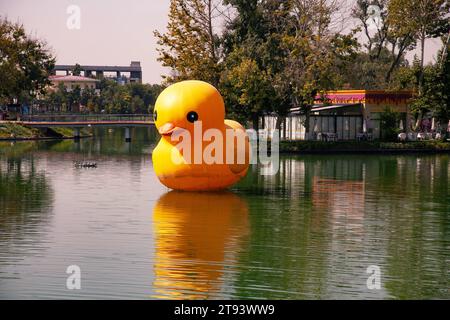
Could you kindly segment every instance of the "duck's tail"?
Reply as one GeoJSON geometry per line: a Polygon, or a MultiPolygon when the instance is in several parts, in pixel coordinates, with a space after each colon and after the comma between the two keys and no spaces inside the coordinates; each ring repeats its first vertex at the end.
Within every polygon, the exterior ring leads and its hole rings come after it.
{"type": "Polygon", "coordinates": [[[249,166],[250,159],[251,153],[249,139],[244,127],[239,123],[237,121],[225,119],[224,121],[226,129],[230,129],[234,130],[234,140],[232,145],[233,149],[228,150],[228,147],[226,152],[233,152],[234,156],[234,160],[232,164],[228,164],[229,169],[235,174],[243,177],[246,173],[249,166]],[[244,161],[242,161],[245,155],[244,161]]]}

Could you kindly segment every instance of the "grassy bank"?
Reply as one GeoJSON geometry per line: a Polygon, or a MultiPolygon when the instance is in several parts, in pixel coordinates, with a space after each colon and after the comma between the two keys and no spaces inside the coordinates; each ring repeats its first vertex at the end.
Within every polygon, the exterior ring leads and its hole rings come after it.
{"type": "MultiPolygon", "coordinates": [[[[39,128],[41,129],[27,127],[14,123],[0,123],[0,140],[17,140],[50,139],[58,139],[73,138],[73,131],[69,128],[39,128]]],[[[87,129],[81,129],[81,136],[91,136],[91,132],[87,129]]]]}
{"type": "Polygon", "coordinates": [[[418,152],[450,152],[450,142],[438,141],[429,141],[399,142],[364,141],[341,141],[333,142],[311,141],[280,141],[280,152],[285,153],[372,153],[418,152]]]}

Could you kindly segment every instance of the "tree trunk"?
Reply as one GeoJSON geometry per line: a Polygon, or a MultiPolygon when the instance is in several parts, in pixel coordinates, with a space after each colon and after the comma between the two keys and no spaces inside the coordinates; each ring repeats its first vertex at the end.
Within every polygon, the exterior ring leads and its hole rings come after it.
{"type": "Polygon", "coordinates": [[[278,130],[280,134],[280,138],[286,138],[281,131],[281,126],[285,119],[285,118],[286,117],[278,115],[280,116],[277,116],[277,119],[275,129],[277,129],[278,130]]]}
{"type": "Polygon", "coordinates": [[[254,115],[251,117],[252,121],[252,126],[254,131],[255,129],[256,145],[256,149],[259,150],[259,117],[258,115],[254,115]]]}
{"type": "Polygon", "coordinates": [[[385,82],[388,83],[390,82],[391,75],[395,68],[398,64],[403,54],[403,50],[400,49],[400,50],[395,59],[391,64],[390,68],[387,73],[385,78],[385,82]]]}
{"type": "Polygon", "coordinates": [[[305,140],[309,140],[311,139],[310,134],[310,110],[309,106],[307,111],[306,109],[305,116],[305,126],[304,124],[305,130],[305,140]]]}
{"type": "Polygon", "coordinates": [[[252,118],[252,123],[253,129],[257,132],[259,129],[259,116],[257,115],[253,115],[252,118]]]}
{"type": "Polygon", "coordinates": [[[419,84],[418,89],[419,95],[421,95],[423,90],[423,86],[424,70],[423,65],[424,67],[424,57],[425,39],[425,34],[426,33],[422,32],[421,37],[421,54],[420,65],[419,84]]]}

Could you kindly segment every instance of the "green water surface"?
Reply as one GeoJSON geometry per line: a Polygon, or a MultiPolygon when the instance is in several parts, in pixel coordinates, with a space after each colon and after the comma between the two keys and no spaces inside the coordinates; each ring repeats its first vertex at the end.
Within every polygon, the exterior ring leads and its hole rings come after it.
{"type": "Polygon", "coordinates": [[[252,166],[246,178],[226,193],[173,193],[159,183],[152,169],[151,152],[158,138],[152,129],[134,129],[132,143],[126,143],[121,129],[97,131],[94,139],[39,142],[0,142],[0,299],[58,298],[219,299],[257,298],[266,299],[419,299],[450,298],[450,155],[305,155],[281,157],[278,174],[271,176],[262,175],[259,165],[252,166]],[[66,268],[75,264],[81,269],[81,290],[68,290],[66,268]],[[370,265],[380,270],[380,289],[368,288],[370,265]],[[94,170],[74,167],[75,161],[95,161],[99,165],[94,170]]]}

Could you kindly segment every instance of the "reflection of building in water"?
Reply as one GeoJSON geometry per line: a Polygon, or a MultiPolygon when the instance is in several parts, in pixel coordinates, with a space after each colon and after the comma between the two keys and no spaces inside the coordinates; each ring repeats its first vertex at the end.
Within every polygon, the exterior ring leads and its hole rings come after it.
{"type": "Polygon", "coordinates": [[[340,156],[338,159],[330,158],[314,163],[311,174],[312,205],[320,211],[326,211],[334,222],[342,223],[346,226],[351,226],[353,222],[359,222],[362,227],[362,221],[364,217],[366,191],[365,190],[365,178],[366,172],[365,163],[360,159],[347,159],[340,156]]]}
{"type": "Polygon", "coordinates": [[[187,299],[198,298],[202,299],[209,298],[215,293],[221,290],[224,274],[224,267],[229,259],[233,259],[233,255],[238,251],[241,237],[248,232],[248,210],[246,202],[234,194],[230,193],[200,193],[178,192],[172,191],[162,196],[158,201],[153,211],[153,219],[156,238],[156,255],[154,267],[155,275],[154,287],[156,292],[155,297],[160,298],[187,299]]]}
{"type": "Polygon", "coordinates": [[[331,214],[333,218],[344,218],[354,220],[362,220],[364,215],[365,195],[365,186],[363,181],[339,180],[322,178],[315,176],[313,178],[313,191],[312,195],[313,205],[316,207],[325,209],[331,214]]]}
{"type": "MultiPolygon", "coordinates": [[[[325,178],[314,176],[312,179],[312,200],[316,218],[320,228],[324,226],[322,219],[324,215],[330,228],[331,236],[329,240],[328,257],[328,264],[330,267],[328,271],[326,290],[326,295],[335,296],[341,292],[343,285],[361,290],[365,290],[365,286],[367,278],[365,271],[368,265],[365,261],[367,256],[363,249],[369,245],[363,241],[367,231],[365,225],[366,220],[365,211],[365,205],[366,189],[364,180],[344,180],[325,178]]],[[[343,294],[341,298],[347,298],[343,294]]]]}

